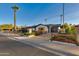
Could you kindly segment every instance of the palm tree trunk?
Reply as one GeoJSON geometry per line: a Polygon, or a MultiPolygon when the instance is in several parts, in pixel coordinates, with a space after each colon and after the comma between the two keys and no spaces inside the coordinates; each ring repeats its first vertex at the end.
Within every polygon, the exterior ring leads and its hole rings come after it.
{"type": "Polygon", "coordinates": [[[16,11],[14,11],[14,31],[16,31],[16,11]]]}

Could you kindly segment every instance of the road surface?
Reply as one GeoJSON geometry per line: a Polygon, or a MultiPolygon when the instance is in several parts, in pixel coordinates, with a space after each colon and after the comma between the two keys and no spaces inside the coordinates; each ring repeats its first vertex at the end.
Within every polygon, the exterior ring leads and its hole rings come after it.
{"type": "Polygon", "coordinates": [[[58,56],[55,54],[50,53],[46,51],[44,51],[42,50],[29,45],[27,45],[23,43],[9,39],[9,38],[6,37],[8,36],[5,36],[0,33],[0,56],[58,56]]]}

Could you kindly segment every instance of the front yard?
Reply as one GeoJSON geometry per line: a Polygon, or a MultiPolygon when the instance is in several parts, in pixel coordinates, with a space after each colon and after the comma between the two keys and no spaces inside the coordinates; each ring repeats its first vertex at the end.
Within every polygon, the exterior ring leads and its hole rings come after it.
{"type": "Polygon", "coordinates": [[[77,39],[76,35],[70,34],[52,34],[51,37],[51,39],[49,40],[54,41],[59,41],[63,42],[72,43],[76,44],[77,42],[76,37],[77,39]]]}

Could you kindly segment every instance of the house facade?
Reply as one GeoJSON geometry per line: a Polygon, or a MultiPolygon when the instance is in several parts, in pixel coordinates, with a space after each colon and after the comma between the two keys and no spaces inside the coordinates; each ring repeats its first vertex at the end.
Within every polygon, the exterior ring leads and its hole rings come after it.
{"type": "MultiPolygon", "coordinates": [[[[0,31],[5,32],[12,32],[14,29],[14,25],[10,24],[4,24],[0,25],[0,31]]],[[[17,31],[21,28],[19,26],[16,26],[16,31],[17,31]]]]}
{"type": "Polygon", "coordinates": [[[23,31],[31,33],[34,31],[44,33],[57,33],[58,32],[58,28],[62,25],[60,24],[37,24],[39,25],[29,26],[22,28],[22,32],[23,31]]]}
{"type": "Polygon", "coordinates": [[[0,31],[5,32],[5,31],[8,32],[12,31],[13,27],[13,25],[11,24],[4,24],[0,25],[0,31]]]}

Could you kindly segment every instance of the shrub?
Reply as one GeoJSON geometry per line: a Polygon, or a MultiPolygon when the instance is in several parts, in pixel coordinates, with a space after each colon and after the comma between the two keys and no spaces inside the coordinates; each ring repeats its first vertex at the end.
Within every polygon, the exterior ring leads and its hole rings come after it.
{"type": "Polygon", "coordinates": [[[30,32],[27,32],[24,34],[28,36],[29,35],[35,35],[35,32],[29,33],[30,32]]]}
{"type": "MultiPolygon", "coordinates": [[[[65,30],[65,33],[68,34],[76,34],[77,33],[76,30],[75,26],[70,24],[65,23],[65,24],[61,26],[61,30],[66,29],[65,30]]],[[[61,31],[61,32],[62,32],[63,31],[61,31]]]]}
{"type": "Polygon", "coordinates": [[[37,31],[35,33],[36,36],[43,34],[41,32],[37,31]]]}
{"type": "Polygon", "coordinates": [[[28,35],[26,36],[30,35],[29,32],[26,32],[25,35],[28,35]]]}

